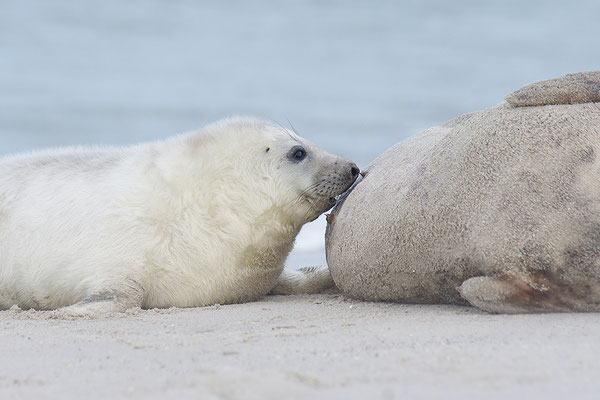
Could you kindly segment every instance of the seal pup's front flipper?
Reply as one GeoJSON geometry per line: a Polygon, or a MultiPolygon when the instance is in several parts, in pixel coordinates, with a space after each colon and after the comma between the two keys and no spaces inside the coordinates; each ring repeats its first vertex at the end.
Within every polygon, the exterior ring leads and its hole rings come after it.
{"type": "Polygon", "coordinates": [[[337,289],[331,276],[328,268],[324,267],[303,267],[296,271],[284,270],[280,276],[276,285],[269,294],[274,295],[309,294],[324,293],[336,293],[337,289]]]}
{"type": "Polygon", "coordinates": [[[84,317],[93,318],[104,317],[116,313],[123,313],[129,309],[142,306],[143,298],[143,290],[140,284],[136,280],[127,280],[127,285],[122,285],[113,288],[100,290],[90,295],[83,300],[72,305],[61,308],[52,312],[54,318],[84,317]]]}

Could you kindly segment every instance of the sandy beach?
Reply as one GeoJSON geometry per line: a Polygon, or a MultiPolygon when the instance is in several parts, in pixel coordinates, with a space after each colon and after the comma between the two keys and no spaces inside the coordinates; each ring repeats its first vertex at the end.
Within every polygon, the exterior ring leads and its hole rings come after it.
{"type": "MultiPolygon", "coordinates": [[[[163,139],[232,115],[251,115],[293,126],[304,137],[330,152],[355,161],[362,169],[393,144],[455,117],[499,104],[506,94],[526,84],[572,72],[598,69],[600,54],[600,2],[591,0],[474,2],[470,1],[377,2],[336,0],[325,2],[171,2],[162,0],[89,2],[28,0],[1,3],[0,30],[0,156],[62,146],[123,146],[163,139]]],[[[359,302],[342,295],[272,296],[255,303],[189,309],[135,310],[99,319],[64,319],[57,312],[0,311],[0,399],[474,399],[598,399],[600,390],[600,314],[491,315],[470,307],[359,302]]],[[[326,223],[323,217],[306,226],[285,266],[289,269],[326,264],[323,237],[326,223]]]]}
{"type": "Polygon", "coordinates": [[[55,313],[13,310],[0,312],[2,359],[0,366],[0,399],[98,399],[102,398],[153,399],[175,398],[180,399],[339,399],[478,398],[598,398],[600,368],[597,355],[600,348],[600,314],[490,315],[469,307],[370,303],[353,300],[341,295],[273,296],[256,303],[188,309],[134,310],[100,319],[57,319],[55,313]]]}

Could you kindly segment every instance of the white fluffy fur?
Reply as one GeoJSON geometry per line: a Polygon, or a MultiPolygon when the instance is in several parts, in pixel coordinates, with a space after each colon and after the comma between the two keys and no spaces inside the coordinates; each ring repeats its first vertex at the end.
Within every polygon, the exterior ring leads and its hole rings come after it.
{"type": "Polygon", "coordinates": [[[329,154],[279,126],[254,119],[232,119],[213,124],[197,132],[162,141],[125,148],[73,148],[8,157],[0,161],[0,309],[14,306],[46,310],[63,307],[75,314],[87,314],[99,311],[120,311],[132,307],[186,307],[249,301],[262,297],[275,286],[284,262],[302,225],[332,206],[330,198],[344,191],[355,180],[349,170],[355,165],[329,154]],[[303,162],[294,163],[286,156],[292,147],[301,144],[309,155],[303,162]]]}

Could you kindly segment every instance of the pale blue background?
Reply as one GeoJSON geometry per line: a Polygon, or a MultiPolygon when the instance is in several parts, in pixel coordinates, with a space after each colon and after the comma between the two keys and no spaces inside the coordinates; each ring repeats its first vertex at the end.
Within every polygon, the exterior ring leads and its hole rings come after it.
{"type": "MultiPolygon", "coordinates": [[[[0,0],[0,155],[42,147],[78,144],[126,144],[169,136],[233,114],[250,114],[288,124],[289,120],[301,134],[326,149],[352,159],[363,166],[393,144],[421,130],[462,114],[498,104],[504,95],[526,83],[583,70],[600,69],[600,1],[446,1],[440,0],[418,1],[182,1],[152,0],[56,1],[0,0]]],[[[291,267],[325,263],[322,240],[324,222],[320,220],[305,231],[288,263],[291,267]]]]}

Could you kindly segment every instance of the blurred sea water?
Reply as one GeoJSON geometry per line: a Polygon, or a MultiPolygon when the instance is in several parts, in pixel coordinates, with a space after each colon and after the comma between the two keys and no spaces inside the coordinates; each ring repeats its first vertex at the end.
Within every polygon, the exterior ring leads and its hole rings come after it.
{"type": "MultiPolygon", "coordinates": [[[[0,155],[46,147],[93,144],[123,145],[162,138],[195,128],[230,115],[253,115],[293,126],[303,136],[328,150],[354,160],[363,167],[394,143],[456,116],[498,104],[507,94],[525,84],[577,71],[600,69],[600,2],[589,0],[557,1],[523,0],[489,1],[462,0],[386,1],[266,1],[134,0],[130,1],[0,0],[0,155]]],[[[323,237],[325,222],[323,218],[305,227],[288,262],[288,268],[325,264],[323,237]]]]}

